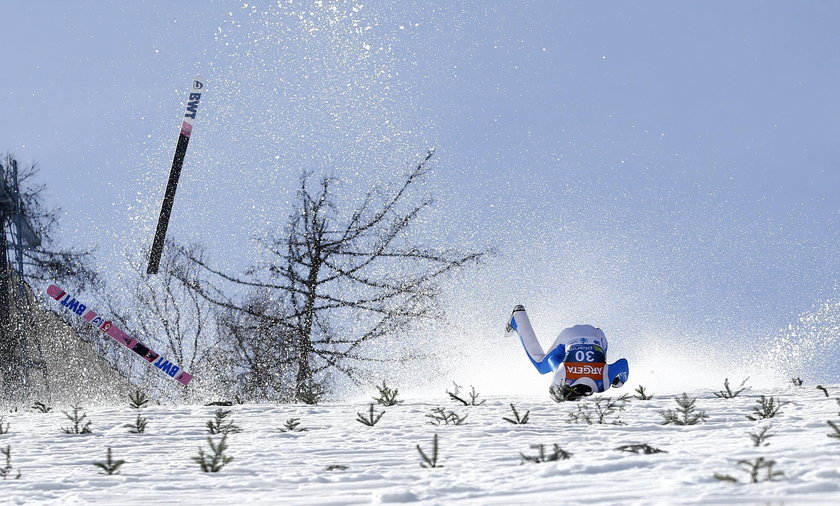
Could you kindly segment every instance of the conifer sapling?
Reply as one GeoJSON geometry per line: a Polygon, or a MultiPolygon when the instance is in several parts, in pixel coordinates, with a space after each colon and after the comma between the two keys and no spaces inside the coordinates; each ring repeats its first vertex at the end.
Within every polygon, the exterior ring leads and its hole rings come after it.
{"type": "Polygon", "coordinates": [[[206,454],[202,448],[199,448],[199,455],[191,459],[199,464],[203,472],[211,472],[215,473],[220,471],[223,467],[233,461],[233,457],[225,454],[228,447],[226,440],[228,434],[224,433],[221,439],[218,443],[214,442],[212,438],[208,436],[207,438],[212,454],[206,454]]]}
{"type": "Polygon", "coordinates": [[[91,434],[90,426],[92,421],[83,421],[87,417],[85,413],[79,413],[83,409],[79,406],[71,406],[72,410],[72,414],[71,414],[63,410],[64,415],[74,424],[70,427],[62,427],[62,431],[66,434],[91,434]]]}
{"type": "Polygon", "coordinates": [[[679,397],[675,398],[678,408],[675,410],[668,409],[660,412],[664,419],[663,425],[673,424],[676,425],[694,425],[703,422],[709,418],[703,411],[696,410],[696,398],[689,398],[686,392],[679,397]]]}
{"type": "Polygon", "coordinates": [[[126,462],[123,460],[113,460],[112,455],[112,451],[111,447],[108,447],[107,450],[106,462],[95,462],[94,465],[100,468],[104,471],[102,474],[110,475],[119,474],[119,468],[126,462]]]}
{"type": "Polygon", "coordinates": [[[420,465],[425,468],[431,468],[444,467],[438,463],[439,448],[438,443],[438,435],[434,434],[433,443],[432,456],[430,457],[423,451],[419,444],[416,447],[421,456],[423,460],[420,465]]]}

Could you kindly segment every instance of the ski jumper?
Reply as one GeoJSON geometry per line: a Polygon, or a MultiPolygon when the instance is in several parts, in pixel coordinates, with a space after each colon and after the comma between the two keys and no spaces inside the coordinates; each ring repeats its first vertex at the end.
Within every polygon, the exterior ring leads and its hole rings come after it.
{"type": "Polygon", "coordinates": [[[541,374],[554,373],[552,385],[576,387],[590,394],[607,390],[611,386],[620,387],[627,380],[629,372],[627,361],[623,359],[608,365],[606,357],[609,342],[602,330],[589,325],[576,325],[563,330],[548,350],[544,353],[523,306],[516,306],[507,328],[516,332],[531,362],[541,374]]]}

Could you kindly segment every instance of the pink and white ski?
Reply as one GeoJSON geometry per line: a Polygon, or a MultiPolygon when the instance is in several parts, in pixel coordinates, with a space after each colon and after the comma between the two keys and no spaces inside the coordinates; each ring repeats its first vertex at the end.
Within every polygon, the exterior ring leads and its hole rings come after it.
{"type": "Polygon", "coordinates": [[[85,321],[96,327],[108,336],[132,351],[183,385],[187,385],[193,376],[182,369],[177,365],[161,356],[151,349],[130,336],[108,321],[94,311],[88,309],[88,306],[55,285],[50,285],[47,289],[47,294],[58,302],[64,307],[85,321]]]}

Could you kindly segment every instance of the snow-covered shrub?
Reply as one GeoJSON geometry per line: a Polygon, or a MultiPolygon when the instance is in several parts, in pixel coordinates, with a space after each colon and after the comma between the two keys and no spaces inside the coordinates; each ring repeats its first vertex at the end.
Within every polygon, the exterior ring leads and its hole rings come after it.
{"type": "Polygon", "coordinates": [[[357,418],[356,420],[363,424],[369,426],[375,426],[384,414],[384,411],[378,413],[378,414],[374,412],[374,404],[371,403],[369,407],[369,413],[370,414],[366,415],[360,412],[357,413],[357,418]]]}
{"type": "Polygon", "coordinates": [[[540,452],[535,456],[530,456],[520,453],[521,458],[520,465],[527,462],[538,463],[548,462],[569,459],[572,455],[572,454],[560,448],[558,444],[553,444],[553,452],[549,454],[546,453],[544,444],[535,445],[531,445],[531,449],[536,449],[540,452]]]}
{"type": "MultiPolygon", "coordinates": [[[[5,480],[12,476],[13,467],[11,463],[10,449],[10,445],[8,445],[4,448],[0,448],[0,453],[4,454],[5,460],[5,464],[0,470],[0,476],[5,480]]],[[[17,470],[17,474],[13,477],[18,480],[21,476],[20,470],[17,470]]]]}
{"type": "Polygon", "coordinates": [[[602,424],[625,425],[618,416],[608,421],[607,419],[619,412],[624,410],[628,402],[629,394],[624,394],[618,398],[606,397],[599,397],[592,401],[581,401],[577,406],[576,412],[569,413],[567,418],[570,423],[589,424],[602,424]]]}
{"type": "Polygon", "coordinates": [[[513,414],[513,418],[503,417],[503,420],[507,421],[512,424],[524,424],[528,423],[530,411],[526,411],[525,415],[520,415],[516,408],[514,404],[511,403],[510,406],[512,410],[513,414]]]}
{"type": "Polygon", "coordinates": [[[214,412],[215,419],[207,422],[206,425],[210,434],[224,434],[241,432],[241,428],[234,424],[232,420],[228,421],[227,418],[232,412],[228,410],[226,411],[219,408],[214,412]]]}
{"type": "Polygon", "coordinates": [[[377,387],[379,391],[380,396],[372,398],[380,404],[387,407],[396,405],[402,403],[402,401],[398,400],[397,401],[398,389],[393,389],[389,388],[384,380],[383,381],[382,385],[377,387]]]}
{"type": "Polygon", "coordinates": [[[144,434],[147,424],[147,418],[143,417],[139,414],[138,414],[134,423],[132,424],[125,424],[124,427],[129,429],[129,433],[140,434],[144,434]]]}
{"type": "Polygon", "coordinates": [[[430,457],[423,451],[419,444],[416,447],[423,461],[420,463],[421,467],[427,468],[431,468],[444,467],[438,463],[439,450],[438,439],[438,435],[434,434],[433,443],[432,456],[430,457]]]}
{"type": "Polygon", "coordinates": [[[466,419],[468,415],[461,416],[450,410],[447,412],[443,407],[439,407],[432,410],[433,414],[427,414],[426,416],[431,419],[431,424],[435,425],[439,425],[442,423],[446,425],[452,424],[455,425],[462,425],[466,419]]]}
{"type": "Polygon", "coordinates": [[[115,474],[119,474],[119,468],[127,461],[121,460],[113,460],[112,455],[112,451],[111,447],[107,447],[107,454],[105,462],[94,462],[93,465],[100,468],[105,472],[100,473],[102,474],[111,475],[115,474]]]}
{"type": "MultiPolygon", "coordinates": [[[[754,461],[744,460],[739,460],[737,465],[741,466],[743,471],[749,474],[749,483],[757,483],[767,481],[772,481],[785,475],[783,471],[774,471],[773,469],[776,464],[775,460],[766,460],[762,457],[758,457],[754,461]],[[762,476],[761,472],[762,470],[766,471],[762,476]]],[[[738,480],[730,475],[715,473],[714,476],[718,480],[736,483],[738,480]]]]}
{"type": "Polygon", "coordinates": [[[640,385],[636,388],[635,392],[639,395],[634,395],[635,398],[639,400],[649,400],[653,399],[653,395],[646,392],[644,386],[640,385]]]}
{"type": "Polygon", "coordinates": [[[150,401],[149,397],[143,392],[138,389],[133,392],[129,394],[129,406],[134,409],[140,409],[147,406],[150,401]]]}
{"type": "Polygon", "coordinates": [[[790,402],[783,402],[772,396],[768,398],[767,396],[762,395],[760,399],[756,401],[759,405],[753,408],[753,414],[745,416],[750,420],[755,421],[763,419],[772,418],[779,413],[779,410],[790,402]]]}
{"type": "Polygon", "coordinates": [[[32,409],[33,409],[42,413],[47,413],[49,412],[53,409],[47,405],[46,404],[39,401],[36,401],[32,407],[32,409]]]}
{"type": "Polygon", "coordinates": [[[737,397],[738,395],[746,389],[744,385],[748,381],[749,377],[744,379],[737,389],[733,391],[729,385],[728,378],[725,378],[724,386],[726,390],[719,391],[714,393],[718,398],[722,398],[729,399],[737,397]]]}
{"type": "Polygon", "coordinates": [[[667,452],[658,448],[651,446],[647,444],[632,444],[628,445],[623,445],[614,449],[620,451],[639,454],[646,454],[667,453],[667,452]]]}
{"type": "Polygon", "coordinates": [[[63,410],[64,415],[74,424],[70,427],[62,427],[62,431],[66,434],[91,434],[90,426],[92,421],[83,421],[87,417],[86,413],[79,413],[83,409],[79,406],[71,406],[72,410],[72,414],[71,414],[63,410]]]}
{"type": "Polygon", "coordinates": [[[753,441],[755,447],[762,446],[766,446],[770,444],[765,441],[774,435],[767,433],[772,426],[772,424],[764,427],[757,433],[750,433],[751,438],[753,441]]]}
{"type": "Polygon", "coordinates": [[[308,405],[317,405],[327,393],[327,389],[325,385],[317,381],[313,378],[311,378],[299,385],[297,395],[296,397],[298,401],[308,405]]]}
{"type": "Polygon", "coordinates": [[[0,416],[0,434],[7,434],[10,426],[8,422],[6,422],[4,417],[0,416]],[[5,426],[4,427],[4,422],[5,422],[5,426]]]}
{"type": "Polygon", "coordinates": [[[298,432],[307,431],[307,428],[300,427],[300,423],[299,418],[289,418],[285,423],[283,427],[279,427],[277,430],[281,432],[298,432]]]}
{"type": "Polygon", "coordinates": [[[459,402],[466,406],[476,406],[481,405],[486,401],[484,400],[478,401],[478,397],[481,395],[475,390],[475,387],[471,385],[470,400],[466,401],[463,397],[459,396],[460,387],[455,383],[455,391],[451,392],[447,390],[447,393],[452,400],[459,402]]]}
{"type": "Polygon", "coordinates": [[[226,441],[228,434],[224,433],[221,439],[218,443],[214,442],[212,438],[208,436],[207,440],[213,455],[206,454],[202,448],[199,448],[199,455],[191,459],[199,464],[203,472],[218,472],[226,465],[233,461],[233,457],[225,454],[225,452],[228,448],[226,441]]]}
{"type": "Polygon", "coordinates": [[[698,411],[696,408],[696,398],[689,398],[686,392],[674,399],[679,407],[675,410],[668,409],[660,412],[664,419],[662,425],[674,424],[675,425],[694,425],[703,422],[709,418],[704,411],[698,411]]]}
{"type": "Polygon", "coordinates": [[[832,421],[827,421],[828,425],[835,431],[833,434],[828,434],[828,437],[831,437],[840,439],[840,427],[832,421]]]}

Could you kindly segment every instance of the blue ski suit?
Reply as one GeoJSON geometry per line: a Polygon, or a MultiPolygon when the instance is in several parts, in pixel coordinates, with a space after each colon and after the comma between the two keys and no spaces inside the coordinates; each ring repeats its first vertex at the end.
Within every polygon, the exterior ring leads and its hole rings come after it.
{"type": "Polygon", "coordinates": [[[507,327],[509,333],[516,333],[533,365],[542,374],[554,372],[552,387],[572,387],[583,395],[589,395],[607,390],[610,386],[620,387],[628,380],[629,368],[626,359],[621,359],[611,364],[607,363],[608,340],[602,330],[589,325],[577,325],[564,329],[556,339],[547,352],[543,351],[523,306],[516,306],[507,327]]]}

